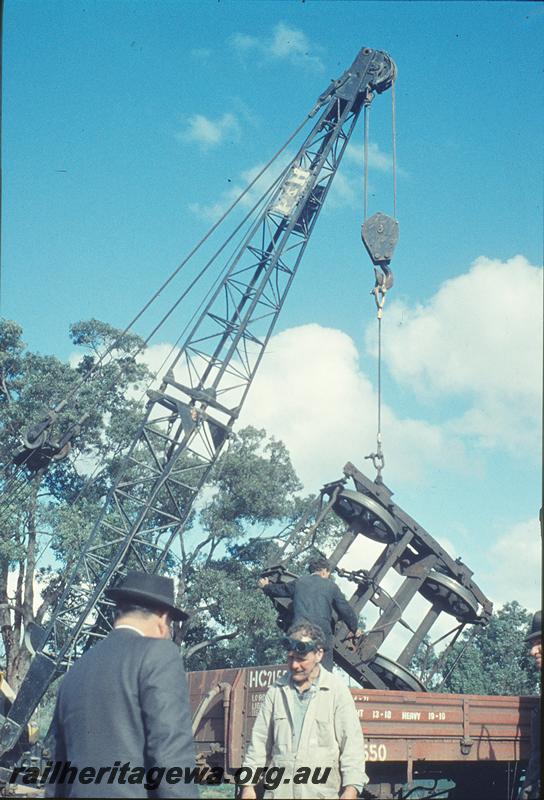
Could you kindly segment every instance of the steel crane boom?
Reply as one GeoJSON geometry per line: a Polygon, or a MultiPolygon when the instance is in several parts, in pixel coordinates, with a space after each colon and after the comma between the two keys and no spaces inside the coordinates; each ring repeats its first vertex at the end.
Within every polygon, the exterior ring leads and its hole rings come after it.
{"type": "Polygon", "coordinates": [[[194,325],[158,390],[148,392],[147,410],[108,495],[103,508],[47,628],[33,631],[34,658],[0,732],[1,752],[11,750],[51,681],[109,627],[109,605],[103,598],[104,589],[117,581],[129,565],[149,571],[163,570],[169,549],[184,529],[195,500],[231,432],[268,343],[322,207],[363,106],[391,86],[397,72],[393,60],[384,52],[362,48],[351,67],[320,96],[308,117],[319,116],[268,203],[228,265],[227,271],[194,325]]]}

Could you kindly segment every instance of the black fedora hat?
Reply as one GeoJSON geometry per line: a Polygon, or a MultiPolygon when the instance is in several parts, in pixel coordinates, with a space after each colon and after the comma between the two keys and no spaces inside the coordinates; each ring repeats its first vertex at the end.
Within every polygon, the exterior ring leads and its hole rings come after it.
{"type": "Polygon", "coordinates": [[[128,604],[133,603],[154,610],[168,611],[173,620],[182,621],[188,619],[189,615],[174,604],[174,583],[172,579],[164,576],[135,571],[130,571],[117,587],[106,590],[105,595],[117,604],[128,604]]]}
{"type": "Polygon", "coordinates": [[[541,611],[537,611],[533,616],[530,629],[524,640],[526,642],[530,642],[537,638],[541,638],[541,611]]]}

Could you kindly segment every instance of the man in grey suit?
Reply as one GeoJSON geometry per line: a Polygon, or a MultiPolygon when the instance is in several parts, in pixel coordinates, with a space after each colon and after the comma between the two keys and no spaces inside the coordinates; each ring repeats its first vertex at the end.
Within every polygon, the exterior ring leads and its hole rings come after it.
{"type": "Polygon", "coordinates": [[[195,761],[187,683],[181,656],[171,639],[171,621],[186,619],[188,615],[174,605],[174,585],[171,578],[131,571],[121,585],[105,593],[117,606],[114,628],[107,637],[88,650],[65,675],[59,688],[53,726],[55,737],[55,781],[46,788],[47,797],[71,797],[198,798],[197,786],[186,781],[186,770],[194,767],[195,761]]]}

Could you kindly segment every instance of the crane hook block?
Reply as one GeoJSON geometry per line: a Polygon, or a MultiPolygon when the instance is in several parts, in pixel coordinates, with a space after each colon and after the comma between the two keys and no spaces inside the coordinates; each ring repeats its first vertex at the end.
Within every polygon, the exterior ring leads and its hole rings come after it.
{"type": "Polygon", "coordinates": [[[380,212],[378,212],[366,220],[362,226],[361,234],[363,243],[374,265],[381,266],[390,262],[399,237],[399,229],[398,222],[394,219],[380,212]]]}

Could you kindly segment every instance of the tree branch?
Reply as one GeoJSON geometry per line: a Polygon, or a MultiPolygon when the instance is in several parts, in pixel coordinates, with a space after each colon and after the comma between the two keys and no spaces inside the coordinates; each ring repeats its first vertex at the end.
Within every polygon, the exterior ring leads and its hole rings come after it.
{"type": "Polygon", "coordinates": [[[12,399],[11,396],[9,389],[6,382],[4,374],[2,370],[1,377],[1,389],[6,398],[8,405],[10,404],[12,399]]]}
{"type": "Polygon", "coordinates": [[[213,542],[210,548],[207,558],[206,557],[205,567],[209,566],[215,551],[222,539],[220,536],[219,538],[214,541],[213,542]]]}
{"type": "Polygon", "coordinates": [[[24,613],[23,600],[23,591],[25,568],[25,562],[22,558],[19,562],[19,569],[16,586],[14,610],[14,622],[13,626],[15,635],[15,640],[19,642],[21,632],[24,613]]]}
{"type": "Polygon", "coordinates": [[[36,541],[37,543],[36,520],[37,496],[39,488],[39,484],[35,485],[32,499],[29,505],[28,516],[28,538],[26,560],[26,568],[22,601],[25,619],[31,619],[33,614],[34,594],[34,582],[36,563],[36,541]]]}
{"type": "Polygon", "coordinates": [[[75,563],[75,557],[68,561],[63,571],[58,573],[57,579],[50,579],[47,585],[42,591],[42,601],[35,614],[34,618],[37,624],[41,624],[48,610],[57,602],[61,595],[63,589],[75,563]]]}
{"type": "Polygon", "coordinates": [[[185,659],[187,659],[196,653],[205,648],[221,640],[232,639],[239,634],[239,629],[235,629],[233,632],[226,634],[218,635],[209,639],[192,646],[185,651],[185,659]]]}
{"type": "Polygon", "coordinates": [[[8,569],[7,564],[3,563],[0,572],[0,627],[6,658],[9,656],[9,649],[11,645],[13,634],[11,626],[11,607],[8,598],[7,591],[8,569]]]}
{"type": "Polygon", "coordinates": [[[196,558],[199,552],[208,544],[214,540],[214,535],[210,535],[209,537],[203,540],[195,547],[190,555],[187,560],[187,566],[190,567],[196,558]]]}

